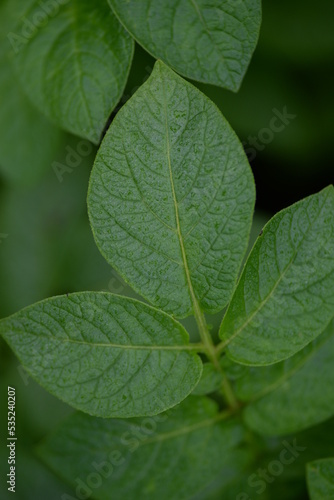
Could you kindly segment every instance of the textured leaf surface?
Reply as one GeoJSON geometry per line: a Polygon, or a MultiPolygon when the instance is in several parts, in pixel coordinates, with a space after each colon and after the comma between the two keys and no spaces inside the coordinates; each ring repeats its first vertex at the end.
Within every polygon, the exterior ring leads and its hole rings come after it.
{"type": "Polygon", "coordinates": [[[236,379],[235,384],[235,390],[238,398],[249,403],[244,413],[245,419],[248,425],[258,432],[271,435],[276,435],[292,433],[306,428],[321,422],[334,415],[334,394],[333,390],[334,380],[333,360],[334,356],[334,321],[332,321],[325,331],[313,342],[289,359],[271,366],[263,367],[245,367],[236,379]]]}
{"type": "Polygon", "coordinates": [[[103,500],[114,498],[146,500],[171,500],[190,499],[216,477],[218,473],[228,466],[230,453],[243,437],[242,426],[233,422],[221,422],[214,402],[204,398],[190,397],[175,409],[152,418],[119,420],[105,420],[93,418],[78,413],[69,418],[57,431],[47,439],[40,450],[41,455],[51,468],[73,484],[80,484],[76,478],[86,483],[89,474],[98,470],[104,464],[103,478],[98,488],[94,489],[94,497],[103,500]]]}
{"type": "Polygon", "coordinates": [[[202,364],[198,356],[192,352],[188,342],[188,335],[182,326],[170,317],[138,301],[106,293],[83,292],[49,299],[27,308],[0,322],[0,331],[22,363],[37,381],[52,393],[76,408],[93,415],[104,417],[125,417],[157,414],[180,402],[191,392],[201,376],[202,364]]]}
{"type": "Polygon", "coordinates": [[[234,133],[216,107],[200,92],[173,72],[161,62],[157,62],[152,75],[120,111],[113,122],[99,150],[92,173],[88,198],[90,219],[97,244],[104,256],[137,291],[157,306],[180,317],[189,316],[198,303],[206,312],[219,311],[229,300],[247,244],[254,202],[254,185],[252,175],[242,147],[234,133]]]}
{"type": "Polygon", "coordinates": [[[257,42],[261,19],[261,0],[171,0],[167,2],[160,0],[130,0],[125,2],[121,0],[109,0],[114,11],[126,28],[143,47],[157,58],[162,60],[181,74],[192,79],[225,87],[237,92],[249,63],[257,42]]]}
{"type": "Polygon", "coordinates": [[[11,41],[14,51],[14,61],[18,75],[32,101],[54,122],[68,131],[98,143],[108,118],[123,93],[132,57],[133,41],[115,17],[105,1],[101,0],[95,2],[70,0],[66,2],[49,2],[49,14],[46,3],[43,8],[38,0],[15,0],[17,25],[11,34],[11,41]]]}
{"type": "Polygon", "coordinates": [[[254,365],[264,365],[277,362],[287,358],[301,349],[319,335],[325,328],[333,316],[334,306],[334,190],[332,185],[320,192],[303,200],[280,212],[265,226],[263,233],[258,239],[250,255],[220,329],[220,336],[223,340],[222,347],[227,346],[227,352],[230,357],[239,363],[254,365]]]}
{"type": "Polygon", "coordinates": [[[315,461],[307,465],[307,477],[308,487],[310,495],[310,500],[334,500],[334,458],[324,459],[315,461]]]}

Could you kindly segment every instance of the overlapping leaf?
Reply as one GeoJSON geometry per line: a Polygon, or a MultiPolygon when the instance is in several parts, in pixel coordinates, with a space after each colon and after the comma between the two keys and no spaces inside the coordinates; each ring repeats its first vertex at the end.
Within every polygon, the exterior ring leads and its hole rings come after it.
{"type": "Polygon", "coordinates": [[[27,308],[0,322],[0,332],[32,376],[50,392],[76,408],[93,415],[104,417],[122,417],[154,415],[171,407],[183,400],[193,389],[201,376],[202,364],[199,358],[188,344],[188,335],[182,326],[169,316],[138,301],[106,293],[83,292],[49,299],[27,308]]]}
{"type": "Polygon", "coordinates": [[[95,2],[70,0],[66,2],[48,2],[42,3],[36,0],[13,0],[12,6],[16,19],[16,25],[7,37],[13,48],[13,58],[19,77],[32,101],[55,123],[68,131],[98,143],[108,118],[123,92],[131,62],[133,49],[133,41],[116,19],[105,1],[101,0],[95,2]]]}
{"type": "Polygon", "coordinates": [[[264,365],[274,363],[287,358],[297,352],[314,339],[323,331],[333,316],[334,308],[334,190],[332,185],[320,192],[305,199],[278,213],[265,227],[262,234],[258,239],[249,257],[220,329],[220,336],[223,340],[221,348],[226,347],[228,355],[237,362],[252,365],[264,365]]]}
{"type": "Polygon", "coordinates": [[[204,395],[209,394],[216,391],[220,388],[222,384],[223,374],[216,369],[212,363],[205,363],[203,366],[203,370],[201,378],[199,382],[195,388],[192,394],[199,395],[204,395]]]}
{"type": "Polygon", "coordinates": [[[209,312],[220,311],[230,298],[247,244],[254,202],[254,185],[251,171],[242,147],[234,133],[216,107],[205,96],[162,63],[157,61],[152,75],[120,111],[113,122],[99,150],[92,173],[88,198],[88,205],[91,223],[97,244],[104,256],[137,291],[157,306],[179,317],[185,317],[199,307],[209,312]]]}
{"type": "Polygon", "coordinates": [[[112,498],[146,500],[175,500],[190,498],[203,489],[220,474],[229,469],[229,458],[243,437],[242,427],[233,421],[221,421],[222,415],[218,414],[216,404],[206,398],[190,397],[176,408],[158,416],[144,419],[110,420],[97,419],[78,413],[69,418],[41,447],[40,453],[47,464],[64,478],[77,487],[77,494],[93,472],[100,474],[100,482],[94,490],[94,497],[103,500],[112,498]]]}
{"type": "Polygon", "coordinates": [[[235,384],[235,390],[238,398],[249,403],[244,412],[245,420],[249,426],[257,432],[272,435],[281,435],[296,432],[321,422],[334,415],[334,395],[333,391],[334,377],[333,365],[334,353],[334,320],[316,340],[292,357],[284,361],[268,367],[245,367],[236,379],[235,384]]]}
{"type": "Polygon", "coordinates": [[[257,42],[261,19],[261,0],[245,0],[241,1],[231,0],[171,0],[167,2],[160,0],[143,0],[139,2],[135,0],[108,0],[111,6],[118,17],[127,29],[142,46],[157,58],[162,60],[181,74],[192,79],[225,87],[237,92],[249,63],[257,42]]]}
{"type": "Polygon", "coordinates": [[[308,487],[310,495],[311,500],[334,500],[334,458],[328,458],[326,459],[318,460],[308,464],[307,469],[307,475],[308,487]]]}

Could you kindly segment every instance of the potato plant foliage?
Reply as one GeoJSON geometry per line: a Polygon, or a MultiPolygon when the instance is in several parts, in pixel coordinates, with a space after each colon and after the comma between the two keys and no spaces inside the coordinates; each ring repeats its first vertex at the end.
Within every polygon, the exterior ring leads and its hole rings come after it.
{"type": "MultiPolygon", "coordinates": [[[[296,459],[295,434],[328,421],[334,414],[334,189],[331,185],[279,212],[263,228],[243,265],[250,233],[255,201],[255,187],[252,173],[241,143],[215,104],[181,76],[238,90],[256,44],[261,18],[260,1],[174,0],[170,2],[119,0],[88,2],[63,1],[48,23],[36,27],[32,37],[25,39],[12,28],[8,38],[14,51],[12,68],[24,84],[25,92],[53,123],[99,145],[88,188],[88,213],[94,238],[103,257],[145,301],[105,292],[78,292],[46,299],[0,321],[0,332],[30,375],[51,393],[77,410],[40,445],[39,456],[59,475],[74,486],[76,497],[63,494],[63,500],[77,498],[159,500],[255,498],[251,476],[262,450],[283,442],[296,459]],[[124,89],[132,58],[134,39],[158,59],[149,78],[117,113],[100,144],[103,130],[124,89]],[[218,339],[211,334],[208,315],[222,313],[218,339]],[[198,332],[185,330],[183,319],[192,316],[198,332]]],[[[324,456],[312,456],[307,467],[307,479],[311,500],[334,498],[334,460],[327,451],[324,456]]],[[[21,12],[32,17],[40,10],[40,1],[14,0],[21,12]]],[[[256,498],[272,498],[265,487],[256,498]]]]}

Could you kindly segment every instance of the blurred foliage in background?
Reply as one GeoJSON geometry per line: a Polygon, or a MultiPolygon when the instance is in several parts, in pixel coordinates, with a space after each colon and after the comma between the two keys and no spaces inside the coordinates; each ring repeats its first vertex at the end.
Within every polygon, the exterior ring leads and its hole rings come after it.
{"type": "MultiPolygon", "coordinates": [[[[82,290],[105,290],[134,296],[101,257],[96,247],[89,227],[86,209],[86,195],[90,171],[96,150],[92,147],[89,155],[74,156],[83,141],[55,128],[29,102],[13,73],[6,54],[8,26],[4,15],[0,15],[1,44],[0,49],[0,297],[0,317],[6,316],[25,306],[52,295],[82,290]],[[55,172],[55,161],[69,167],[61,176],[55,172]],[[71,152],[72,166],[68,162],[71,152]]],[[[259,43],[239,93],[235,94],[215,87],[199,84],[199,88],[215,102],[229,121],[248,151],[257,186],[257,206],[252,240],[271,214],[309,194],[316,192],[334,180],[332,155],[334,112],[334,0],[319,0],[316,5],[310,0],[263,0],[263,21],[259,43]],[[285,110],[294,117],[278,131],[273,131],[271,125],[273,118],[285,110]]],[[[69,489],[59,481],[35,458],[34,447],[71,409],[54,398],[27,377],[7,347],[1,342],[1,399],[4,404],[8,384],[17,387],[17,499],[58,499],[69,489]]],[[[307,453],[279,478],[269,495],[270,499],[303,499],[307,493],[303,478],[305,462],[313,459],[312,450],[316,442],[326,457],[329,453],[328,432],[333,435],[333,421],[302,433],[297,440],[307,443],[307,453]]],[[[135,57],[121,106],[145,80],[153,67],[154,60],[136,45],[135,57]]],[[[259,464],[268,462],[277,452],[281,443],[268,440],[268,457],[259,456],[259,464]]],[[[1,446],[1,479],[6,475],[6,450],[1,446]]],[[[0,425],[2,435],[6,430],[6,414],[1,412],[0,425]]],[[[3,14],[6,6],[3,0],[0,5],[3,14]]],[[[211,321],[216,328],[218,322],[214,316],[211,321]]],[[[236,492],[242,491],[239,481],[236,492]]]]}

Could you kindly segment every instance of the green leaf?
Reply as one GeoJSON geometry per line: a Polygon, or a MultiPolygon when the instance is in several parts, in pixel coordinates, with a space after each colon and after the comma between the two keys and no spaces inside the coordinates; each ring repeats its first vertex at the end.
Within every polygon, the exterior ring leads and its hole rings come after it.
{"type": "Polygon", "coordinates": [[[260,433],[271,435],[282,435],[299,431],[321,422],[334,415],[334,395],[333,391],[334,379],[334,372],[332,368],[334,356],[334,319],[322,335],[302,350],[289,359],[271,366],[263,367],[245,367],[235,381],[235,394],[241,400],[249,403],[244,412],[245,421],[251,428],[260,433]]]}
{"type": "Polygon", "coordinates": [[[236,92],[239,89],[257,42],[261,21],[261,0],[245,0],[241,1],[231,0],[171,0],[167,3],[162,0],[151,1],[147,0],[138,1],[134,0],[108,0],[117,16],[126,28],[141,45],[155,57],[160,59],[184,76],[199,81],[225,87],[236,92]]]}
{"type": "Polygon", "coordinates": [[[182,326],[166,314],[135,300],[106,293],[83,292],[49,299],[27,308],[0,322],[0,332],[32,376],[50,392],[74,407],[95,416],[108,417],[125,417],[157,414],[177,404],[191,392],[201,376],[202,363],[188,342],[188,335],[182,326]]]}
{"type": "Polygon", "coordinates": [[[97,244],[102,254],[135,290],[157,306],[179,317],[184,317],[201,308],[208,312],[218,312],[229,301],[247,245],[254,203],[254,183],[249,165],[240,142],[216,107],[198,90],[178,76],[162,63],[157,61],[151,76],[120,111],[111,125],[99,150],[91,176],[88,198],[89,215],[97,244]]]}
{"type": "Polygon", "coordinates": [[[323,331],[333,316],[334,296],[334,190],[332,185],[320,192],[301,201],[280,212],[270,220],[259,237],[249,257],[220,329],[220,336],[223,340],[220,349],[227,347],[227,353],[235,362],[253,365],[264,365],[274,363],[285,359],[297,352],[314,339],[323,331]]]}
{"type": "Polygon", "coordinates": [[[37,0],[19,0],[19,4],[13,3],[13,13],[16,9],[16,25],[7,37],[13,48],[13,57],[18,76],[23,84],[26,92],[38,108],[56,124],[68,131],[98,143],[108,118],[122,95],[126,82],[133,54],[133,41],[116,19],[105,1],[91,2],[87,0],[79,2],[72,0],[64,2],[47,2],[43,5],[37,0]]]}
{"type": "Polygon", "coordinates": [[[242,427],[233,421],[221,421],[225,414],[218,414],[216,404],[207,398],[190,397],[176,408],[158,416],[144,419],[106,420],[92,418],[80,413],[74,414],[52,435],[48,437],[39,450],[41,456],[51,468],[76,487],[77,496],[84,491],[84,485],[94,492],[94,498],[104,500],[112,498],[118,499],[155,500],[175,500],[191,498],[213,480],[228,466],[230,454],[243,437],[242,427]],[[99,481],[90,482],[92,472],[99,476],[99,481]]]}
{"type": "Polygon", "coordinates": [[[191,394],[202,396],[216,391],[221,386],[223,377],[222,373],[217,371],[215,367],[212,363],[205,363],[203,366],[203,370],[201,378],[199,382],[191,394]]]}
{"type": "Polygon", "coordinates": [[[307,465],[307,477],[308,487],[310,495],[311,500],[334,500],[334,458],[328,458],[315,461],[307,465]]]}

